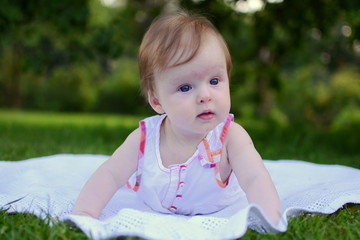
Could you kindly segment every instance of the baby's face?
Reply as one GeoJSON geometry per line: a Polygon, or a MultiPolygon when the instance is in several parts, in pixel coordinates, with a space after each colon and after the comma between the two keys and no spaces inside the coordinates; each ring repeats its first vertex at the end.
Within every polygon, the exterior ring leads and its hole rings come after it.
{"type": "Polygon", "coordinates": [[[155,73],[155,93],[149,95],[149,102],[158,113],[166,113],[172,125],[180,130],[190,133],[206,134],[227,117],[230,107],[229,79],[227,73],[227,69],[225,55],[217,37],[213,34],[207,33],[204,38],[197,54],[192,60],[184,64],[169,68],[159,73],[155,73]]]}

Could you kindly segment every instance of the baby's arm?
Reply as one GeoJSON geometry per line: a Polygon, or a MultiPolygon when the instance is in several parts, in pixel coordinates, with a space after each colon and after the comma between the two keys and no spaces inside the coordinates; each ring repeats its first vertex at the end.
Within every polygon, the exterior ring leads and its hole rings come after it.
{"type": "Polygon", "coordinates": [[[83,188],[73,208],[73,214],[89,216],[95,218],[99,216],[102,210],[118,189],[124,185],[137,168],[137,162],[140,140],[140,130],[137,129],[131,133],[124,142],[113,154],[110,158],[101,165],[89,179],[83,188]]]}
{"type": "Polygon", "coordinates": [[[276,189],[268,172],[265,167],[261,158],[254,146],[250,137],[242,127],[236,123],[232,122],[229,128],[227,139],[227,149],[229,162],[238,180],[241,187],[245,192],[249,203],[254,203],[260,206],[264,211],[267,217],[276,225],[277,225],[281,216],[281,212],[280,201],[276,189]]]}

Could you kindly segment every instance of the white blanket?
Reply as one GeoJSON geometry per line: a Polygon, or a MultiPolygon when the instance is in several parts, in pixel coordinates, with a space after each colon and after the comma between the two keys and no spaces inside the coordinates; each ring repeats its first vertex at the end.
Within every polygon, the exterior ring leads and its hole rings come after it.
{"type": "Polygon", "coordinates": [[[161,214],[152,211],[136,198],[136,193],[124,188],[119,190],[104,210],[99,220],[78,216],[71,215],[71,209],[83,185],[93,172],[109,156],[99,155],[76,155],[63,154],[30,159],[23,161],[12,162],[0,161],[0,208],[13,212],[30,212],[44,219],[49,214],[56,219],[71,220],[89,236],[99,239],[125,235],[142,237],[148,239],[231,239],[241,237],[249,227],[261,232],[271,231],[276,232],[286,231],[288,218],[296,216],[305,212],[332,213],[347,203],[360,203],[360,170],[338,165],[320,165],[299,161],[287,160],[275,161],[265,160],[265,164],[272,177],[281,199],[283,213],[282,220],[278,226],[274,226],[269,223],[257,206],[251,205],[246,207],[234,205],[214,214],[190,217],[186,216],[161,214]]]}

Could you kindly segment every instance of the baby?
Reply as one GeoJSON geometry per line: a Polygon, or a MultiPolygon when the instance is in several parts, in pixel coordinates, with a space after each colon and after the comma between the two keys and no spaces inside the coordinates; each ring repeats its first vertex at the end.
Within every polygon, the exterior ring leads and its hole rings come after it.
{"type": "Polygon", "coordinates": [[[230,105],[229,79],[231,67],[231,57],[225,41],[218,31],[205,17],[182,13],[160,17],[154,21],[146,33],[140,47],[138,60],[142,90],[152,108],[159,114],[141,121],[139,127],[133,131],[111,157],[99,167],[84,186],[73,209],[73,214],[97,218],[103,209],[118,189],[125,185],[133,189],[141,200],[152,209],[158,212],[191,215],[213,213],[240,201],[259,205],[272,223],[277,224],[281,215],[279,197],[270,177],[247,132],[238,124],[233,121],[233,115],[229,113],[230,105]]]}

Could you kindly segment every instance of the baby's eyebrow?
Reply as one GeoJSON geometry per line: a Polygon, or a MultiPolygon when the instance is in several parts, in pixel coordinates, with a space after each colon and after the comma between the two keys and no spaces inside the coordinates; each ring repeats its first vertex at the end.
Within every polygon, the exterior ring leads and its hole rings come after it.
{"type": "Polygon", "coordinates": [[[211,66],[209,67],[208,67],[202,71],[194,71],[190,73],[185,73],[175,78],[176,81],[182,81],[194,79],[201,79],[211,74],[222,74],[226,71],[223,66],[211,66]]]}

